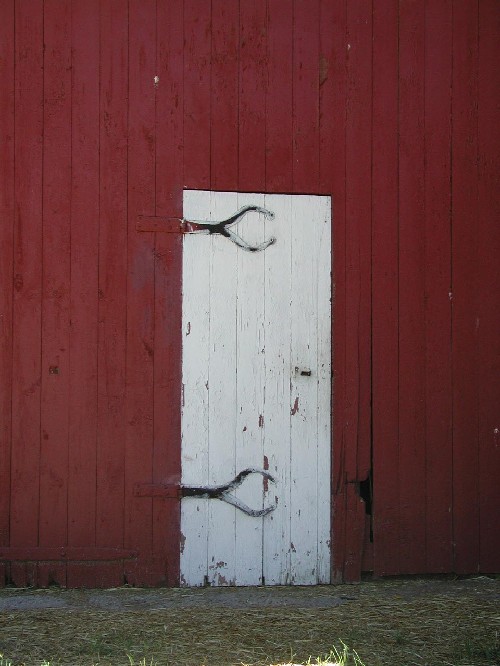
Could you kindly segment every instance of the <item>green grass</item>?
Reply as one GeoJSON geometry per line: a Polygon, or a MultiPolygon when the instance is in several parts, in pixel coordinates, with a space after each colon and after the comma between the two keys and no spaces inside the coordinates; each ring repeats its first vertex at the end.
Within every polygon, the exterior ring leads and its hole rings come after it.
{"type": "Polygon", "coordinates": [[[315,666],[313,665],[321,666],[329,664],[335,664],[335,666],[365,666],[356,651],[350,648],[341,640],[340,642],[341,647],[334,646],[330,652],[322,657],[317,657],[313,662],[310,657],[305,666],[315,666]]]}

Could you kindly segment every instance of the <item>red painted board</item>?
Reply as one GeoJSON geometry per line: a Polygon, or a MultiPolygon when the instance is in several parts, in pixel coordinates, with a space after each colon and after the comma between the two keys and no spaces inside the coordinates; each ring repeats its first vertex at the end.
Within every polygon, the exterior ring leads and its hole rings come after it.
{"type": "Polygon", "coordinates": [[[68,586],[67,575],[67,566],[66,562],[37,562],[34,574],[36,576],[36,580],[33,584],[40,588],[56,585],[62,587],[68,586]]]}
{"type": "Polygon", "coordinates": [[[477,268],[482,260],[478,250],[479,235],[477,225],[470,222],[477,219],[478,201],[478,168],[477,105],[478,79],[477,8],[464,0],[453,4],[452,159],[452,209],[453,213],[452,262],[453,430],[453,539],[455,546],[454,570],[458,573],[471,573],[477,571],[479,556],[479,462],[478,417],[481,387],[478,382],[479,355],[478,320],[478,298],[480,287],[477,268]]]}
{"type": "MultiPolygon", "coordinates": [[[[337,103],[336,97],[339,93],[337,86],[338,73],[335,69],[334,35],[338,29],[335,4],[327,0],[319,0],[319,63],[318,67],[319,111],[319,193],[332,196],[332,174],[336,163],[341,161],[341,155],[339,142],[339,133],[333,121],[333,116],[337,103]]],[[[336,199],[331,206],[336,205],[336,199]]],[[[340,98],[342,99],[342,92],[340,91],[340,98]]]]}
{"type": "Polygon", "coordinates": [[[338,584],[352,581],[346,581],[344,568],[346,553],[347,519],[347,489],[345,484],[342,487],[333,489],[332,503],[332,550],[331,573],[331,584],[338,584]]]}
{"type": "Polygon", "coordinates": [[[499,195],[500,189],[499,174],[500,136],[499,125],[500,93],[497,68],[500,34],[500,8],[497,2],[489,0],[479,4],[478,122],[479,178],[477,226],[478,242],[478,280],[480,289],[478,303],[478,390],[481,397],[479,404],[479,416],[480,549],[479,566],[481,571],[487,573],[498,572],[500,568],[500,535],[499,526],[500,486],[498,482],[500,467],[500,311],[499,305],[500,283],[500,208],[499,195]]]}
{"type": "Polygon", "coordinates": [[[207,0],[185,0],[184,7],[184,179],[184,188],[203,189],[210,189],[210,135],[211,113],[210,107],[211,93],[211,37],[210,33],[211,17],[211,2],[207,0]]]}
{"type": "Polygon", "coordinates": [[[72,562],[66,565],[67,573],[67,588],[115,588],[123,585],[123,562],[109,562],[105,563],[85,562],[76,563],[72,562]]]}
{"type": "Polygon", "coordinates": [[[125,403],[126,355],[127,235],[127,156],[128,42],[127,3],[122,0],[111,0],[99,5],[100,12],[99,163],[99,233],[98,280],[98,406],[96,468],[96,544],[100,546],[118,546],[123,544],[124,521],[123,512],[124,484],[124,463],[126,422],[125,403]]]}
{"type": "Polygon", "coordinates": [[[343,568],[343,581],[358,582],[361,577],[363,549],[366,523],[365,502],[360,498],[356,483],[347,483],[346,504],[346,535],[345,550],[343,568]]]}
{"type": "MultiPolygon", "coordinates": [[[[125,495],[125,546],[130,547],[140,545],[140,560],[150,560],[152,551],[152,499],[134,497],[133,488],[136,483],[151,482],[153,470],[153,435],[154,383],[153,378],[155,303],[154,298],[154,233],[137,233],[134,224],[137,215],[155,213],[155,162],[156,140],[155,134],[156,56],[156,2],[137,0],[129,4],[129,52],[138,55],[129,59],[128,160],[128,219],[127,337],[126,408],[125,495]]],[[[135,584],[141,584],[139,569],[136,574],[135,584]]]]}
{"type": "Polygon", "coordinates": [[[238,168],[238,154],[239,64],[238,60],[239,50],[239,3],[229,3],[224,0],[213,0],[212,5],[211,34],[211,103],[210,147],[211,165],[211,190],[232,191],[237,190],[238,168]]]}
{"type": "Polygon", "coordinates": [[[425,21],[425,294],[425,393],[426,415],[425,423],[426,457],[425,499],[426,507],[426,554],[425,571],[430,573],[447,572],[453,570],[452,533],[452,467],[451,340],[451,226],[450,213],[451,195],[450,186],[452,38],[452,2],[448,0],[440,3],[427,2],[425,21]]]}
{"type": "MultiPolygon", "coordinates": [[[[0,339],[0,493],[0,545],[8,544],[10,536],[9,532],[10,514],[10,475],[12,426],[12,411],[11,394],[12,390],[13,300],[13,256],[14,234],[14,96],[14,2],[5,2],[0,5],[0,88],[3,92],[0,98],[0,133],[3,147],[0,159],[0,253],[0,339]]],[[[0,585],[5,576],[0,571],[0,585]]]]}
{"type": "Polygon", "coordinates": [[[322,21],[320,35],[322,50],[331,49],[331,69],[328,81],[324,84],[323,89],[328,91],[327,85],[331,85],[331,98],[334,104],[319,107],[327,123],[331,123],[333,151],[329,153],[328,144],[322,147],[320,163],[324,171],[319,174],[322,179],[329,178],[332,198],[332,217],[333,283],[332,294],[333,390],[333,439],[332,472],[332,582],[339,582],[343,579],[344,571],[343,565],[345,550],[346,508],[345,441],[346,422],[345,418],[346,390],[346,331],[345,327],[346,309],[346,258],[345,249],[346,227],[346,190],[345,167],[346,143],[345,125],[347,92],[346,49],[346,5],[338,3],[332,5],[326,0],[322,0],[321,13],[331,10],[330,22],[322,21]]]}
{"type": "Polygon", "coordinates": [[[267,57],[266,5],[258,0],[241,0],[240,5],[239,22],[239,114],[237,118],[239,133],[238,191],[261,192],[265,189],[266,106],[267,57]]]}
{"type": "Polygon", "coordinates": [[[395,574],[399,572],[399,482],[398,394],[399,374],[398,340],[399,336],[398,307],[398,237],[399,233],[398,174],[398,88],[398,1],[393,0],[376,6],[373,15],[373,80],[372,185],[372,346],[373,492],[374,571],[376,575],[395,574]]]}
{"type": "Polygon", "coordinates": [[[319,14],[319,0],[295,0],[293,8],[293,58],[292,63],[293,85],[293,124],[292,128],[293,154],[293,192],[315,193],[319,191],[319,14]]]}
{"type": "Polygon", "coordinates": [[[95,543],[97,429],[98,315],[99,218],[99,70],[99,2],[89,2],[72,4],[72,120],[71,241],[70,343],[69,416],[68,499],[68,543],[73,546],[87,546],[95,543]]]}
{"type": "Polygon", "coordinates": [[[267,85],[265,107],[265,140],[266,144],[265,159],[266,192],[277,193],[292,191],[292,178],[293,174],[292,163],[292,88],[293,74],[292,70],[293,36],[293,0],[276,0],[267,4],[267,85]]]}
{"type": "Polygon", "coordinates": [[[399,530],[400,572],[405,573],[417,573],[425,570],[425,458],[426,454],[425,423],[425,288],[425,228],[422,222],[425,212],[424,73],[424,4],[405,1],[400,3],[399,24],[399,70],[400,74],[399,97],[399,368],[399,488],[400,519],[399,530]]]}
{"type": "Polygon", "coordinates": [[[44,7],[44,128],[43,151],[43,205],[42,286],[43,290],[42,313],[41,418],[39,543],[43,545],[64,545],[67,539],[68,447],[69,425],[68,401],[70,368],[69,364],[70,242],[71,142],[71,10],[69,1],[46,0],[44,7]]]}
{"type": "Polygon", "coordinates": [[[34,587],[38,585],[37,576],[37,564],[33,562],[10,562],[10,582],[16,587],[20,587],[24,588],[29,587],[34,587]]]}
{"type": "Polygon", "coordinates": [[[15,183],[16,211],[13,254],[14,258],[13,349],[11,496],[11,545],[36,545],[38,541],[40,422],[41,356],[42,214],[42,148],[43,124],[43,3],[19,0],[16,4],[15,34],[16,80],[15,102],[16,106],[15,129],[15,183]]]}
{"type": "MultiPolygon", "coordinates": [[[[155,240],[155,269],[154,420],[153,483],[160,483],[171,477],[180,482],[181,467],[180,454],[180,389],[182,380],[181,371],[181,307],[182,239],[180,235],[157,233],[155,240]]],[[[183,5],[181,0],[158,4],[158,21],[157,64],[159,82],[156,92],[156,213],[182,216],[183,151],[183,33],[178,27],[182,25],[183,5]]],[[[153,556],[158,557],[163,553],[167,560],[167,586],[179,585],[180,501],[153,499],[153,556]]]]}
{"type": "Polygon", "coordinates": [[[345,129],[346,135],[345,173],[346,185],[346,234],[345,241],[346,263],[346,300],[347,304],[345,320],[346,363],[345,442],[345,468],[349,482],[367,479],[370,467],[370,392],[371,382],[370,343],[371,239],[371,166],[372,14],[371,7],[361,0],[357,0],[347,4],[345,47],[347,86],[345,129]]]}

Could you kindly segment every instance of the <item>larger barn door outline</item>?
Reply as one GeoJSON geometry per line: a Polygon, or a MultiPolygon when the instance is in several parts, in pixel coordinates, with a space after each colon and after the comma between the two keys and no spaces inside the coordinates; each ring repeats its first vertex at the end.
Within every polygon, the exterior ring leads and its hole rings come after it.
{"type": "Polygon", "coordinates": [[[240,219],[233,229],[239,241],[217,233],[184,235],[183,252],[182,486],[211,488],[227,484],[244,470],[254,470],[231,490],[232,504],[205,497],[184,497],[181,507],[181,584],[190,585],[316,584],[330,581],[331,259],[331,200],[327,196],[250,194],[185,190],[183,219],[213,222],[226,220],[246,206],[258,207],[240,219]],[[258,516],[239,510],[238,503],[255,510],[258,516]],[[246,244],[261,251],[248,252],[246,244]]]}

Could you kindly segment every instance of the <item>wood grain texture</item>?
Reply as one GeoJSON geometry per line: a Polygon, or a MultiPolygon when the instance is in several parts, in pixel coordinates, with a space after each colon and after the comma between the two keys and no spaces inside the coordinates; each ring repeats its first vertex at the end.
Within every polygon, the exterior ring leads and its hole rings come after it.
{"type": "Polygon", "coordinates": [[[98,380],[98,302],[99,210],[99,63],[95,56],[99,49],[99,18],[98,3],[72,3],[72,46],[71,199],[71,266],[69,365],[69,441],[68,464],[68,543],[73,546],[87,546],[96,543],[96,480],[98,380]]]}
{"type": "Polygon", "coordinates": [[[373,437],[373,471],[374,493],[373,523],[374,565],[376,575],[391,574],[399,571],[399,431],[398,397],[399,393],[399,310],[398,306],[399,226],[398,168],[399,160],[399,127],[398,106],[399,84],[398,4],[395,0],[378,7],[373,16],[374,49],[373,54],[372,218],[372,299],[373,437]]]}
{"type": "MultiPolygon", "coordinates": [[[[10,536],[10,519],[12,416],[12,381],[13,317],[13,258],[14,236],[14,190],[15,174],[14,170],[15,96],[15,69],[14,23],[15,13],[14,1],[0,5],[0,61],[2,65],[0,69],[0,88],[3,92],[0,103],[0,136],[2,137],[3,153],[0,163],[0,234],[0,317],[0,392],[0,486],[2,490],[0,497],[0,545],[8,545],[10,536]]],[[[0,586],[5,578],[0,571],[0,586]]]]}
{"type": "Polygon", "coordinates": [[[288,192],[292,190],[293,168],[293,143],[292,139],[293,123],[293,0],[278,0],[267,4],[267,77],[265,126],[265,139],[266,143],[265,160],[266,191],[270,193],[288,192]]]}
{"type": "Polygon", "coordinates": [[[292,130],[293,162],[293,192],[317,193],[319,188],[319,33],[319,0],[294,0],[293,13],[293,122],[292,130]]]}
{"type": "Polygon", "coordinates": [[[70,381],[69,346],[70,304],[70,227],[71,153],[71,12],[70,2],[54,3],[47,0],[44,5],[44,99],[42,277],[43,300],[42,307],[41,420],[39,545],[64,545],[67,540],[69,404],[67,399],[70,381]]]}
{"type": "Polygon", "coordinates": [[[371,375],[370,350],[371,238],[371,137],[370,124],[366,121],[371,115],[372,68],[371,64],[372,14],[371,8],[364,1],[347,3],[345,47],[346,69],[346,118],[345,122],[346,140],[345,170],[346,190],[346,235],[345,239],[346,267],[346,297],[348,305],[345,318],[346,360],[346,388],[345,421],[349,424],[346,429],[345,469],[348,481],[359,481],[367,478],[370,467],[371,448],[370,443],[370,397],[371,375]]]}
{"type": "Polygon", "coordinates": [[[211,3],[207,0],[184,0],[183,28],[184,40],[183,69],[184,153],[184,175],[183,188],[210,188],[211,140],[210,142],[211,110],[211,3]]]}
{"type": "Polygon", "coordinates": [[[126,76],[128,47],[126,4],[120,0],[100,4],[100,65],[99,112],[100,122],[99,153],[99,213],[98,320],[99,324],[98,347],[98,437],[96,463],[96,544],[100,546],[122,545],[124,537],[124,459],[126,428],[125,398],[126,374],[127,231],[125,222],[127,214],[127,108],[128,81],[126,76]]]}
{"type": "Polygon", "coordinates": [[[478,253],[478,228],[470,223],[475,218],[478,205],[478,145],[477,122],[478,66],[478,21],[477,10],[471,11],[468,3],[458,2],[453,7],[452,152],[452,199],[453,221],[452,250],[452,296],[453,300],[452,319],[453,423],[453,514],[454,570],[458,573],[475,570],[479,559],[480,522],[478,497],[479,489],[479,444],[478,421],[479,399],[478,370],[479,366],[478,313],[479,284],[478,267],[481,259],[478,253]]]}
{"type": "Polygon", "coordinates": [[[42,154],[43,118],[43,3],[24,2],[20,0],[16,3],[15,36],[16,76],[15,89],[15,184],[14,271],[13,336],[12,366],[13,370],[12,403],[11,509],[10,545],[38,545],[39,499],[41,367],[42,237],[42,154]]]}
{"type": "Polygon", "coordinates": [[[498,295],[500,288],[500,271],[498,259],[500,248],[499,156],[500,140],[499,124],[497,114],[500,107],[500,96],[495,69],[498,52],[498,37],[500,33],[500,9],[497,3],[491,1],[479,3],[478,34],[479,43],[478,62],[478,150],[479,154],[478,213],[478,255],[480,259],[478,266],[478,277],[480,288],[478,307],[479,328],[478,333],[478,385],[481,397],[479,405],[479,482],[480,546],[479,567],[482,572],[492,572],[498,570],[498,555],[500,551],[500,541],[498,527],[498,508],[500,504],[500,494],[498,480],[500,465],[500,322],[498,303],[498,295]]]}
{"type": "Polygon", "coordinates": [[[259,192],[264,190],[265,182],[266,114],[267,54],[266,4],[257,0],[242,0],[240,4],[239,27],[239,69],[238,130],[238,190],[245,192],[259,192]]]}
{"type": "Polygon", "coordinates": [[[210,109],[211,116],[210,131],[210,160],[211,188],[215,190],[237,190],[239,150],[238,152],[239,136],[238,116],[239,112],[239,94],[240,26],[239,3],[228,3],[224,0],[213,0],[211,8],[211,64],[210,109]]]}
{"type": "Polygon", "coordinates": [[[399,533],[400,567],[407,573],[415,573],[425,568],[425,502],[420,500],[426,477],[425,467],[426,451],[425,426],[426,411],[425,394],[425,306],[424,301],[426,257],[425,250],[425,229],[421,222],[425,214],[424,78],[424,8],[422,3],[400,2],[399,27],[399,67],[400,77],[399,100],[399,287],[398,294],[399,328],[399,470],[398,478],[400,513],[399,533]]]}
{"type": "MultiPolygon", "coordinates": [[[[126,433],[125,466],[125,525],[124,544],[128,547],[141,542],[140,558],[137,569],[127,574],[135,584],[148,584],[150,571],[143,562],[152,562],[152,498],[135,498],[133,488],[136,483],[146,483],[151,480],[153,471],[154,353],[155,298],[154,289],[154,233],[137,233],[133,223],[137,215],[155,212],[156,137],[155,133],[156,75],[156,1],[129,2],[129,51],[139,55],[129,60],[128,151],[128,178],[127,303],[126,433]]],[[[152,568],[166,576],[165,554],[161,553],[152,568]]]]}
{"type": "Polygon", "coordinates": [[[452,567],[452,442],[451,319],[451,218],[450,214],[451,97],[452,55],[452,2],[434,3],[427,2],[425,9],[425,256],[425,325],[426,347],[425,374],[425,400],[426,406],[425,439],[429,444],[426,450],[425,481],[426,513],[426,556],[425,569],[432,572],[449,571],[452,567]]]}

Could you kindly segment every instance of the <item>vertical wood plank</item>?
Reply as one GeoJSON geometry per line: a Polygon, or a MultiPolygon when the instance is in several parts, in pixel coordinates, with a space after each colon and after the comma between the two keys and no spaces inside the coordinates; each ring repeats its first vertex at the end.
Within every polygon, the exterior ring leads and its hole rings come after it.
{"type": "Polygon", "coordinates": [[[265,118],[266,130],[266,151],[265,155],[266,191],[276,193],[292,191],[293,169],[292,145],[293,99],[292,95],[293,75],[292,67],[293,33],[293,0],[276,0],[267,4],[267,73],[268,81],[266,95],[266,114],[265,118]]]}
{"type": "MultiPolygon", "coordinates": [[[[208,426],[209,374],[210,276],[210,254],[203,250],[207,238],[202,235],[188,234],[183,237],[183,295],[182,328],[183,341],[182,394],[182,483],[188,485],[199,485],[208,484],[209,472],[209,431],[208,426]]],[[[187,498],[181,502],[181,532],[180,579],[182,585],[194,586],[203,584],[207,573],[208,499],[187,498]]],[[[185,191],[183,212],[186,219],[202,219],[210,207],[210,193],[206,191],[185,191]]]]}
{"type": "MultiPolygon", "coordinates": [[[[0,318],[0,394],[0,545],[8,545],[10,536],[11,449],[12,435],[12,379],[13,323],[13,259],[14,237],[14,184],[15,180],[14,167],[14,141],[15,123],[14,112],[15,92],[14,46],[15,28],[15,10],[14,1],[0,4],[0,61],[2,65],[0,69],[0,88],[3,92],[0,98],[0,134],[3,139],[3,150],[0,162],[0,233],[0,318]]],[[[0,587],[4,584],[5,572],[0,570],[0,587]]]]}
{"type": "Polygon", "coordinates": [[[267,64],[266,4],[257,0],[241,0],[240,5],[239,40],[239,114],[238,119],[239,139],[238,190],[242,192],[263,192],[265,184],[266,104],[267,64]]]}
{"type": "Polygon", "coordinates": [[[96,541],[99,546],[115,546],[123,544],[124,521],[123,511],[124,481],[125,423],[126,309],[127,231],[126,227],[127,205],[127,55],[128,51],[127,38],[128,31],[126,5],[122,0],[114,0],[104,4],[100,2],[100,80],[99,99],[100,106],[99,171],[100,191],[99,212],[99,282],[98,397],[98,428],[96,506],[96,541]]]}
{"type": "Polygon", "coordinates": [[[317,533],[317,583],[330,583],[331,575],[331,507],[332,503],[331,482],[332,454],[331,446],[332,436],[332,396],[331,385],[332,369],[331,360],[332,342],[331,337],[332,321],[332,287],[331,283],[332,263],[331,238],[332,240],[331,196],[312,199],[317,207],[317,252],[318,274],[316,298],[316,306],[318,315],[317,334],[318,359],[317,366],[317,439],[318,443],[316,464],[318,481],[316,489],[317,533]]]}
{"type": "Polygon", "coordinates": [[[293,125],[292,129],[293,147],[293,192],[317,193],[319,188],[319,41],[319,0],[295,0],[293,10],[293,125]]]}
{"type": "Polygon", "coordinates": [[[290,436],[291,456],[290,498],[291,582],[298,584],[312,584],[316,582],[317,540],[317,523],[311,521],[308,507],[314,507],[318,477],[317,462],[318,448],[317,417],[317,390],[312,391],[312,384],[318,383],[318,369],[315,361],[318,356],[317,321],[317,302],[316,293],[318,277],[318,235],[315,228],[318,224],[317,210],[312,208],[312,197],[304,196],[294,197],[290,229],[292,240],[290,305],[291,310],[290,389],[290,436]],[[311,372],[311,376],[301,375],[302,371],[311,372]],[[303,275],[311,276],[305,281],[303,275]]]}
{"type": "Polygon", "coordinates": [[[425,319],[424,300],[425,278],[425,239],[422,221],[425,215],[424,96],[424,5],[406,0],[400,4],[400,86],[399,109],[400,144],[399,163],[399,206],[400,220],[399,243],[399,480],[400,514],[400,572],[414,573],[425,569],[425,501],[422,495],[426,483],[425,464],[426,449],[425,372],[425,319]]]}
{"type": "MultiPolygon", "coordinates": [[[[265,406],[266,342],[265,317],[265,303],[266,297],[264,279],[265,263],[269,258],[269,249],[254,254],[234,247],[230,248],[236,255],[236,270],[234,275],[236,290],[235,326],[236,344],[236,385],[234,446],[235,450],[235,473],[247,468],[263,469],[266,465],[263,451],[267,413],[265,406]]],[[[248,516],[236,510],[235,519],[235,580],[238,585],[262,585],[263,565],[262,558],[263,524],[264,519],[248,516]]],[[[266,218],[258,213],[249,213],[235,228],[237,233],[249,243],[258,244],[271,234],[271,230],[266,230],[266,218]]],[[[237,497],[251,507],[259,509],[263,506],[264,487],[262,479],[258,474],[248,478],[237,492],[237,497]]],[[[247,205],[265,206],[265,196],[254,194],[238,194],[235,210],[247,205]]]]}
{"type": "Polygon", "coordinates": [[[43,164],[43,259],[42,350],[41,440],[40,479],[40,514],[39,537],[40,545],[64,545],[67,541],[68,455],[69,420],[68,400],[70,372],[69,359],[70,255],[71,240],[70,235],[71,151],[71,10],[69,1],[57,3],[46,0],[44,7],[44,123],[43,164]]]}
{"type": "Polygon", "coordinates": [[[237,190],[238,166],[238,128],[239,92],[238,88],[239,56],[239,3],[229,3],[224,0],[212,0],[211,46],[211,83],[210,98],[211,112],[210,137],[211,190],[237,190]]]}
{"type": "Polygon", "coordinates": [[[451,375],[451,301],[449,295],[451,288],[451,234],[450,207],[451,100],[452,2],[434,3],[427,1],[425,21],[425,280],[425,322],[426,330],[425,397],[426,409],[425,440],[427,444],[425,452],[426,552],[425,570],[431,572],[452,571],[452,490],[451,375]]]}
{"type": "Polygon", "coordinates": [[[269,483],[264,497],[266,504],[276,504],[276,509],[264,519],[263,550],[263,578],[266,585],[278,585],[291,584],[290,573],[290,513],[291,509],[290,500],[291,473],[290,466],[290,386],[291,310],[290,306],[292,253],[290,222],[292,215],[292,197],[267,194],[265,198],[265,206],[275,214],[274,220],[268,226],[277,240],[275,244],[266,250],[269,254],[265,264],[265,361],[266,365],[265,406],[265,434],[264,453],[269,471],[276,480],[275,484],[269,483]]]}
{"type": "Polygon", "coordinates": [[[42,216],[42,147],[43,123],[43,3],[18,0],[16,4],[15,53],[16,67],[15,116],[15,185],[16,209],[14,249],[13,360],[11,515],[11,545],[38,545],[40,424],[41,350],[42,216]]]}
{"type": "MultiPolygon", "coordinates": [[[[181,398],[182,295],[181,290],[182,268],[182,238],[173,234],[156,234],[155,252],[154,421],[153,482],[180,482],[181,468],[181,426],[180,422],[181,398]]],[[[183,0],[157,4],[157,66],[159,81],[156,92],[156,214],[182,217],[183,147],[183,0]]],[[[153,553],[156,558],[164,551],[167,558],[167,585],[179,586],[180,503],[176,500],[155,499],[153,503],[153,553]]]]}
{"type": "Polygon", "coordinates": [[[458,573],[469,573],[476,570],[479,557],[479,473],[478,408],[480,389],[478,382],[478,309],[477,300],[479,291],[478,268],[481,259],[478,252],[478,228],[470,222],[477,218],[478,202],[478,140],[477,133],[478,49],[477,38],[478,26],[477,7],[461,0],[453,4],[452,159],[452,199],[453,221],[452,252],[452,329],[453,361],[453,538],[455,549],[454,569],[458,573]]]}
{"type": "Polygon", "coordinates": [[[68,527],[68,544],[75,546],[87,546],[95,544],[97,403],[98,270],[99,198],[99,44],[99,14],[97,2],[83,4],[72,1],[72,117],[71,268],[70,368],[69,405],[68,527]]]}
{"type": "MultiPolygon", "coordinates": [[[[134,483],[149,483],[152,477],[153,453],[153,424],[154,388],[153,376],[155,303],[154,298],[154,235],[149,232],[138,233],[134,227],[137,214],[149,214],[155,210],[155,175],[156,139],[155,135],[156,55],[156,1],[129,1],[129,53],[138,55],[129,59],[128,164],[128,268],[127,291],[127,355],[126,400],[127,428],[125,470],[125,546],[140,547],[140,557],[142,561],[152,560],[152,500],[148,498],[136,498],[133,494],[134,483]]],[[[148,584],[148,575],[157,575],[151,569],[148,573],[139,569],[134,579],[137,584],[148,584]]],[[[166,561],[162,566],[161,560],[156,564],[160,576],[166,576],[166,561]]]]}
{"type": "Polygon", "coordinates": [[[480,289],[478,303],[478,348],[479,352],[478,389],[480,393],[479,416],[480,551],[479,567],[482,572],[493,572],[499,570],[500,542],[498,526],[498,508],[500,504],[498,473],[500,466],[500,420],[499,407],[500,385],[500,320],[498,304],[498,295],[500,287],[500,238],[499,169],[500,139],[498,111],[500,107],[500,95],[496,66],[500,33],[500,8],[497,2],[488,1],[479,3],[478,120],[479,178],[477,227],[478,239],[478,280],[480,289]]]}
{"type": "MultiPolygon", "coordinates": [[[[371,460],[370,400],[371,382],[370,347],[371,249],[371,191],[370,187],[371,169],[371,80],[372,7],[362,2],[347,3],[345,18],[345,36],[342,44],[346,67],[345,80],[346,102],[344,123],[345,131],[345,170],[343,174],[345,181],[345,296],[346,300],[345,327],[340,335],[345,341],[345,398],[343,414],[344,422],[342,463],[345,482],[355,483],[368,477],[371,460]]],[[[350,527],[347,521],[344,546],[347,554],[357,548],[356,543],[349,544],[349,539],[355,538],[358,528],[350,527]]],[[[348,569],[351,577],[356,567],[351,562],[348,569]]],[[[359,553],[359,571],[361,568],[361,553],[359,553]]],[[[359,517],[359,513],[352,514],[359,517]]]]}
{"type": "Polygon", "coordinates": [[[367,478],[370,467],[370,392],[371,388],[370,353],[371,237],[371,128],[372,56],[371,52],[372,34],[372,7],[363,1],[355,1],[347,4],[346,34],[347,66],[347,114],[345,122],[346,140],[345,176],[346,182],[346,297],[348,305],[346,312],[346,402],[345,406],[346,432],[346,472],[349,481],[359,481],[367,478]]]}
{"type": "Polygon", "coordinates": [[[372,352],[374,504],[373,508],[374,570],[377,575],[396,574],[399,570],[399,462],[398,407],[399,364],[398,347],[399,330],[398,317],[398,162],[398,98],[399,92],[398,69],[398,1],[394,0],[376,6],[373,16],[373,66],[372,205],[372,352]]]}
{"type": "Polygon", "coordinates": [[[210,189],[211,122],[211,3],[207,0],[185,0],[184,5],[184,188],[210,189]]]}
{"type": "MultiPolygon", "coordinates": [[[[210,253],[210,293],[208,381],[209,398],[208,409],[209,485],[216,485],[225,483],[236,475],[235,465],[236,461],[236,411],[235,406],[236,384],[236,329],[237,247],[219,234],[205,238],[205,251],[210,253]]],[[[227,503],[211,500],[208,504],[208,583],[215,585],[235,585],[235,533],[236,509],[227,503]]],[[[211,193],[209,219],[214,220],[227,219],[238,207],[237,193],[211,193]]],[[[201,219],[206,219],[205,211],[201,219]]]]}
{"type": "Polygon", "coordinates": [[[319,189],[321,193],[332,195],[332,177],[334,166],[339,159],[340,153],[340,147],[337,142],[339,137],[339,131],[332,120],[335,108],[342,97],[337,98],[340,75],[339,67],[340,63],[336,63],[334,47],[336,37],[340,31],[340,26],[338,22],[338,8],[329,0],[320,0],[319,5],[319,117],[319,189]]]}

